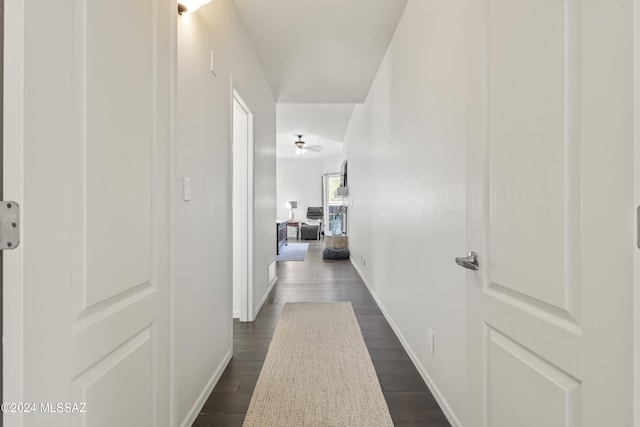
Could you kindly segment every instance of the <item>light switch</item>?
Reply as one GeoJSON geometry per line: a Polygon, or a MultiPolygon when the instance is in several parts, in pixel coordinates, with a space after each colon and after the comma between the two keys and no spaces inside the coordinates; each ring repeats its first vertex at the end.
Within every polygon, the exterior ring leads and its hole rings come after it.
{"type": "Polygon", "coordinates": [[[191,178],[189,177],[183,177],[183,197],[184,201],[188,201],[191,200],[191,178]]]}

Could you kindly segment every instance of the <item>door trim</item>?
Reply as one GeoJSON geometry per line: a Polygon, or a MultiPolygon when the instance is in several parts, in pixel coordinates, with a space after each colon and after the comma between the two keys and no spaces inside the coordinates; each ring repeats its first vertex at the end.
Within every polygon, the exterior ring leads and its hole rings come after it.
{"type": "MultiPolygon", "coordinates": [[[[254,304],[254,245],[255,241],[254,222],[255,213],[254,164],[254,115],[248,105],[235,87],[232,75],[231,80],[231,148],[235,142],[233,128],[234,124],[233,115],[233,103],[236,102],[247,112],[248,120],[248,132],[246,156],[247,174],[246,180],[247,184],[247,198],[241,201],[241,209],[246,215],[246,224],[247,230],[246,241],[244,246],[243,267],[247,273],[247,280],[241,285],[240,322],[250,322],[255,320],[254,304]]],[[[234,164],[233,153],[233,149],[230,150],[231,162],[231,195],[233,200],[234,189],[233,188],[233,169],[234,164]]],[[[236,236],[232,226],[232,246],[236,244],[236,236]]],[[[233,211],[233,203],[232,201],[231,217],[233,222],[236,215],[233,211]]]]}
{"type": "MultiPolygon", "coordinates": [[[[634,207],[640,206],[640,88],[640,0],[633,0],[633,40],[634,50],[633,54],[634,114],[634,207]]],[[[634,411],[633,418],[635,427],[640,427],[640,250],[638,246],[640,242],[640,236],[636,236],[635,240],[633,262],[634,267],[633,278],[633,292],[634,296],[633,315],[633,371],[633,405],[634,411]]],[[[637,216],[633,222],[636,226],[634,231],[637,235],[637,229],[640,225],[640,221],[634,208],[632,215],[637,216]]]]}
{"type": "MultiPolygon", "coordinates": [[[[178,426],[178,402],[176,374],[177,369],[176,354],[176,289],[175,284],[176,244],[176,228],[174,224],[177,206],[180,199],[177,195],[172,184],[170,185],[169,204],[169,291],[169,320],[168,324],[169,346],[169,426],[178,426]]],[[[177,8],[173,7],[170,16],[170,48],[169,56],[170,68],[169,72],[170,76],[169,127],[170,134],[169,139],[169,176],[173,184],[179,179],[176,170],[177,147],[176,138],[177,94],[177,52],[178,48],[177,35],[177,8]]]]}
{"type": "MultiPolygon", "coordinates": [[[[24,120],[23,109],[24,105],[23,94],[24,77],[23,73],[24,57],[24,21],[25,17],[24,2],[9,1],[5,3],[4,98],[3,112],[4,120],[3,138],[4,142],[3,170],[3,189],[4,195],[24,206],[23,199],[23,126],[24,120]]],[[[4,255],[3,268],[4,297],[3,302],[3,361],[3,401],[8,402],[23,402],[23,349],[24,345],[23,334],[23,245],[4,255]]],[[[23,414],[14,414],[10,417],[4,417],[3,413],[4,425],[8,427],[21,427],[23,423],[23,414]]]]}

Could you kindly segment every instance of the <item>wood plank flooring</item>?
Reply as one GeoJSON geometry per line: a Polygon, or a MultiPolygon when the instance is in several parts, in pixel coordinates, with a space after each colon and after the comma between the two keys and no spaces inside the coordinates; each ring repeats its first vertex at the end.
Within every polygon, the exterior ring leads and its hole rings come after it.
{"type": "Polygon", "coordinates": [[[450,425],[366,287],[349,261],[323,261],[321,257],[324,242],[311,240],[305,262],[298,261],[278,262],[279,281],[270,294],[254,323],[241,323],[234,319],[234,356],[204,406],[193,427],[241,427],[257,380],[285,302],[310,301],[351,301],[374,365],[395,426],[400,427],[441,427],[450,425]]]}

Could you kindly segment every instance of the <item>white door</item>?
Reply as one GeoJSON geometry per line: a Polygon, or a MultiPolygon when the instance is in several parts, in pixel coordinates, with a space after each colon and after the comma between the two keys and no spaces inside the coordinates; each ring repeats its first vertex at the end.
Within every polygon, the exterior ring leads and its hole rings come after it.
{"type": "Polygon", "coordinates": [[[35,413],[22,414],[4,413],[4,426],[114,426],[169,426],[169,183],[173,41],[176,3],[169,0],[10,0],[6,2],[6,55],[5,130],[5,198],[19,202],[22,208],[22,241],[19,249],[5,253],[5,400],[35,404],[35,413]],[[58,403],[72,404],[61,409],[81,412],[52,414],[58,403]]]}
{"type": "Polygon", "coordinates": [[[520,427],[589,426],[632,426],[632,281],[633,219],[632,190],[632,9],[631,0],[468,0],[468,140],[468,249],[478,252],[479,271],[467,271],[468,390],[466,426],[520,427]]]}

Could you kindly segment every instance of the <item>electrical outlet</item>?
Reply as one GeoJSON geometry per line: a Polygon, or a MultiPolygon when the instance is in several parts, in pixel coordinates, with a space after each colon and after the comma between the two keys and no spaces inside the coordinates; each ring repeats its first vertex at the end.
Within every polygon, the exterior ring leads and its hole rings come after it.
{"type": "Polygon", "coordinates": [[[435,351],[434,344],[434,334],[432,330],[430,329],[428,329],[427,334],[427,338],[429,346],[429,350],[432,355],[434,354],[434,349],[435,351]]]}
{"type": "Polygon", "coordinates": [[[191,182],[191,177],[183,177],[183,200],[186,201],[190,201],[191,199],[191,193],[192,189],[191,182]]]}

